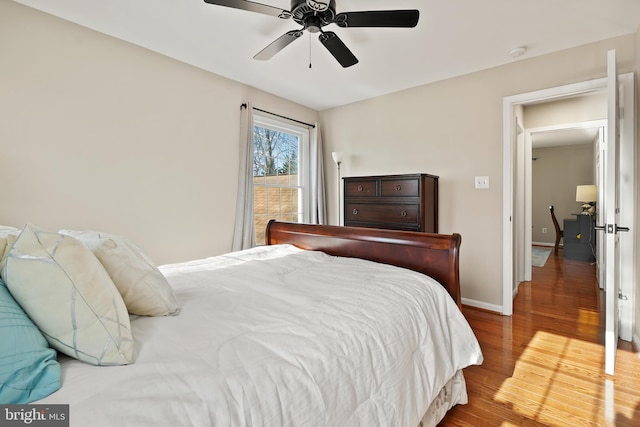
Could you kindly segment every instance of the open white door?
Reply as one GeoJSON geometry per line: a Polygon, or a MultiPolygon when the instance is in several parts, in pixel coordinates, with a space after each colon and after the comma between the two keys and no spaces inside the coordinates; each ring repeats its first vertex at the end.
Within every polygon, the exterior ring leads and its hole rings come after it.
{"type": "Polygon", "coordinates": [[[629,227],[636,222],[635,209],[637,195],[635,181],[635,160],[636,156],[635,139],[635,77],[633,73],[618,75],[619,95],[618,103],[619,107],[619,145],[617,149],[617,183],[618,195],[617,218],[618,244],[619,288],[618,292],[619,316],[619,338],[626,341],[632,341],[633,337],[636,301],[635,302],[637,257],[635,249],[636,238],[634,229],[629,227]]]}
{"type": "Polygon", "coordinates": [[[618,183],[618,159],[617,155],[619,143],[619,116],[618,85],[616,59],[615,50],[608,51],[607,72],[608,100],[608,133],[603,152],[604,170],[602,194],[603,203],[604,225],[596,227],[603,232],[599,237],[604,240],[605,290],[605,305],[606,309],[605,332],[605,372],[610,375],[614,375],[616,353],[618,340],[619,316],[618,306],[620,273],[618,235],[619,230],[617,213],[618,209],[619,190],[618,183]]]}
{"type": "MultiPolygon", "coordinates": [[[[604,171],[605,169],[604,160],[605,131],[606,127],[601,127],[598,132],[597,143],[597,149],[595,155],[596,183],[599,195],[596,202],[596,224],[605,224],[604,213],[604,200],[602,195],[604,187],[604,171]]],[[[599,288],[604,290],[605,280],[605,272],[606,270],[604,262],[604,236],[600,234],[596,240],[596,270],[599,288]]]]}

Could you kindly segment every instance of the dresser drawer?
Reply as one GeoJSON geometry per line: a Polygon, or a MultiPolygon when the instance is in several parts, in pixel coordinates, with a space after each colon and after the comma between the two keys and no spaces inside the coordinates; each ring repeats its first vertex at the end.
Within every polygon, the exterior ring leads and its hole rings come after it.
{"type": "Polygon", "coordinates": [[[398,179],[396,180],[381,180],[381,197],[419,197],[419,179],[398,179]]]}
{"type": "Polygon", "coordinates": [[[438,176],[426,174],[397,174],[388,175],[345,177],[343,188],[344,200],[342,206],[343,210],[342,223],[347,226],[385,228],[438,233],[438,176]]]}
{"type": "Polygon", "coordinates": [[[345,221],[369,222],[376,223],[391,223],[414,224],[418,224],[419,210],[419,205],[415,204],[377,204],[355,203],[347,203],[345,211],[345,221]]]}
{"type": "Polygon", "coordinates": [[[349,181],[345,183],[345,197],[373,197],[377,195],[376,189],[377,185],[376,181],[349,181]]]}

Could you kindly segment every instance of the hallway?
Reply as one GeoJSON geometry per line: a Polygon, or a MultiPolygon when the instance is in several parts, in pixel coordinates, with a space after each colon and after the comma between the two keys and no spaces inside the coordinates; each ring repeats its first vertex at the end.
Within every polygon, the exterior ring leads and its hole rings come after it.
{"type": "Polygon", "coordinates": [[[462,308],[481,345],[485,359],[483,366],[474,366],[465,370],[470,403],[452,409],[440,426],[640,426],[640,357],[632,352],[632,344],[621,341],[618,347],[615,378],[604,375],[604,303],[604,296],[598,288],[594,265],[580,261],[564,260],[561,251],[558,256],[551,255],[543,267],[533,267],[533,282],[522,283],[514,303],[514,316],[508,317],[469,307],[462,308]]]}

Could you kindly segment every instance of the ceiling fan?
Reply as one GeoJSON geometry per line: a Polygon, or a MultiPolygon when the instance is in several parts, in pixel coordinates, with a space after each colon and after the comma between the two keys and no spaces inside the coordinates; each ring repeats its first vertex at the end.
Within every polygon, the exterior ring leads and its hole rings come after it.
{"type": "Polygon", "coordinates": [[[253,58],[259,60],[268,60],[302,35],[305,30],[311,33],[320,33],[319,40],[344,68],[357,64],[358,60],[348,48],[334,32],[324,31],[323,27],[333,23],[343,28],[356,27],[385,27],[408,28],[414,27],[418,24],[419,10],[398,10],[364,11],[336,13],[335,0],[291,0],[291,10],[289,11],[272,6],[245,0],[203,0],[207,3],[269,15],[283,19],[293,18],[295,22],[303,26],[303,28],[286,32],[254,56],[253,58]]]}

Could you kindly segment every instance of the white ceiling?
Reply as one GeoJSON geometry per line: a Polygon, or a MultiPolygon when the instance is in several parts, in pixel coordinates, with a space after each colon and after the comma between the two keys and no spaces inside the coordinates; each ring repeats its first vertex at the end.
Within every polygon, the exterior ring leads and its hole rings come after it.
{"type": "MultiPolygon", "coordinates": [[[[344,70],[314,36],[306,34],[268,61],[252,60],[253,55],[284,33],[300,27],[292,20],[284,20],[256,13],[207,4],[202,0],[14,0],[21,3],[223,76],[274,94],[320,111],[329,108],[555,51],[634,32],[640,27],[640,0],[336,0],[336,12],[395,9],[419,9],[421,18],[416,28],[400,29],[340,28],[333,24],[324,28],[338,34],[361,62],[344,70]],[[517,46],[527,46],[527,53],[518,59],[509,58],[508,51],[517,46]],[[313,65],[309,69],[309,56],[313,65]]],[[[289,10],[290,0],[260,0],[265,4],[289,10]]]]}

